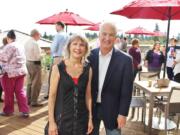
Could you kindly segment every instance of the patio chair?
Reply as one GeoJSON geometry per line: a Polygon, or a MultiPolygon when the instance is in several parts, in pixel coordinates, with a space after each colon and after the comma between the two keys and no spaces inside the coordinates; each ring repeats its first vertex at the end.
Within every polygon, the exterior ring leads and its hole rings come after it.
{"type": "MultiPolygon", "coordinates": [[[[172,86],[171,91],[168,97],[167,98],[167,102],[163,102],[160,104],[159,104],[158,108],[159,106],[160,110],[164,112],[165,118],[165,131],[166,135],[167,135],[167,130],[168,132],[167,125],[167,121],[168,117],[173,116],[178,116],[177,125],[177,129],[179,129],[180,119],[180,87],[173,87],[172,86]]],[[[162,116],[160,116],[159,121],[161,117],[162,116]]]]}
{"type": "Polygon", "coordinates": [[[130,106],[132,109],[132,117],[131,115],[132,119],[134,117],[135,109],[136,108],[138,108],[137,117],[137,121],[139,118],[139,108],[142,108],[142,115],[141,119],[142,123],[146,124],[145,123],[146,109],[146,100],[145,96],[132,96],[132,98],[130,106]]]}
{"type": "MultiPolygon", "coordinates": [[[[138,80],[140,81],[144,81],[142,80],[146,81],[151,80],[151,81],[156,80],[159,78],[159,73],[157,72],[146,72],[140,71],[142,72],[139,72],[138,76],[138,80]]],[[[139,90],[137,88],[137,91],[133,91],[136,93],[133,95],[141,95],[145,93],[143,93],[139,90]]]]}
{"type": "Polygon", "coordinates": [[[139,80],[155,80],[159,78],[159,72],[145,72],[141,71],[143,72],[139,72],[138,76],[139,78],[139,80]]]}
{"type": "MultiPolygon", "coordinates": [[[[139,109],[142,108],[142,119],[141,119],[143,123],[145,120],[145,114],[143,113],[146,113],[146,100],[145,96],[146,97],[144,93],[140,91],[142,90],[138,89],[135,88],[133,91],[133,94],[130,107],[132,107],[132,118],[134,117],[135,109],[136,107],[137,109],[137,119],[139,119],[139,109]]],[[[139,72],[139,77],[138,75],[139,81],[144,80],[156,80],[158,77],[159,73],[155,72],[139,72]]]]}

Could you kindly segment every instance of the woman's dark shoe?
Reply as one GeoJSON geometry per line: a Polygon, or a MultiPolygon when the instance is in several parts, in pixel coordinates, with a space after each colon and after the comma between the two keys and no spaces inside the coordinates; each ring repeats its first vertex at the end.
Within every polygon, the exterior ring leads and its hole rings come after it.
{"type": "Polygon", "coordinates": [[[29,113],[27,112],[22,112],[20,116],[24,118],[28,118],[29,117],[29,113]]]}
{"type": "Polygon", "coordinates": [[[49,97],[49,95],[48,95],[43,98],[47,100],[49,97]]]}
{"type": "Polygon", "coordinates": [[[14,113],[10,113],[0,112],[0,116],[12,116],[13,114],[14,113]]]}

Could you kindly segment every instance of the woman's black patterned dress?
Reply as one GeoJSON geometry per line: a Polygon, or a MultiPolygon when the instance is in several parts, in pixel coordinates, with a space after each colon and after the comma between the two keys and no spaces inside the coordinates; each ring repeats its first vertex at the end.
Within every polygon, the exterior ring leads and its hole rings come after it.
{"type": "MultiPolygon", "coordinates": [[[[90,67],[88,63],[85,63],[83,68],[83,72],[78,79],[78,84],[75,84],[72,77],[66,72],[66,67],[64,61],[62,61],[58,66],[58,67],[60,74],[60,78],[58,86],[57,95],[55,103],[55,112],[54,116],[58,127],[58,135],[86,135],[88,122],[88,110],[87,110],[85,97],[86,89],[88,83],[89,73],[89,67],[90,67]]],[[[47,123],[45,130],[45,135],[49,134],[48,133],[48,125],[47,123]]]]}

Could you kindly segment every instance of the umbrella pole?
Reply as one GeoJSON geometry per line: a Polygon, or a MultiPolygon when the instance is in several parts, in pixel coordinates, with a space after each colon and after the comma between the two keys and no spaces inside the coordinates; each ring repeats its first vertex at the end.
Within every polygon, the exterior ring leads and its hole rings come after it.
{"type": "Polygon", "coordinates": [[[169,39],[170,23],[171,18],[170,14],[171,10],[171,6],[168,11],[168,21],[167,34],[166,47],[165,58],[164,67],[163,78],[165,78],[166,68],[167,55],[167,51],[169,39]]]}

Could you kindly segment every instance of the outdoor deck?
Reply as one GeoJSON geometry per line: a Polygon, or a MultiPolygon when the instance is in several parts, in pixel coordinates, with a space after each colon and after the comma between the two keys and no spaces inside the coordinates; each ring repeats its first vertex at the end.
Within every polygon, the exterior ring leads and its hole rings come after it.
{"type": "MultiPolygon", "coordinates": [[[[31,108],[31,110],[30,117],[25,119],[20,117],[18,113],[17,105],[15,105],[15,110],[16,110],[14,115],[10,117],[4,117],[0,116],[0,135],[43,135],[44,133],[44,128],[47,122],[47,117],[48,111],[47,102],[48,101],[43,99],[44,93],[45,90],[46,92],[46,86],[42,86],[43,89],[40,96],[40,99],[44,105],[43,107],[35,108],[31,108]]],[[[125,128],[122,129],[122,135],[147,135],[147,133],[144,133],[143,129],[143,125],[136,117],[132,120],[128,120],[128,121],[125,128]]],[[[163,135],[164,133],[157,130],[153,130],[153,135],[163,135]]],[[[104,129],[102,124],[101,129],[101,135],[105,135],[104,129]]],[[[2,109],[2,103],[0,103],[0,109],[2,109]]],[[[180,130],[179,132],[175,134],[178,135],[180,135],[180,130]]]]}

